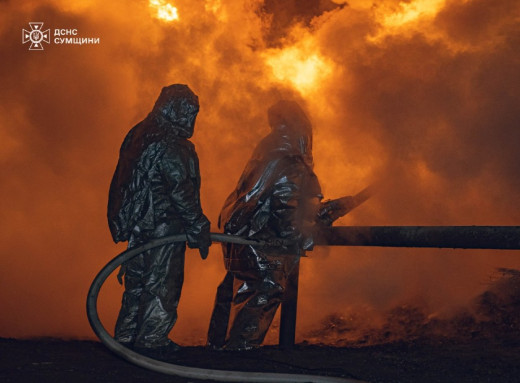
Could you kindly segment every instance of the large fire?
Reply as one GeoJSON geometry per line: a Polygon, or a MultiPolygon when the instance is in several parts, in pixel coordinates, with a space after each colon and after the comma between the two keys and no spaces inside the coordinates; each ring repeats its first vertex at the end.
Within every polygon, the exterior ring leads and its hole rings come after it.
{"type": "MultiPolygon", "coordinates": [[[[162,0],[110,1],[28,0],[23,2],[0,1],[0,84],[0,140],[2,223],[0,234],[3,274],[0,280],[0,301],[6,314],[0,320],[0,337],[40,336],[93,337],[83,310],[87,289],[98,270],[125,246],[111,243],[105,215],[108,188],[123,137],[131,127],[148,114],[162,86],[174,83],[187,83],[199,97],[201,106],[193,139],[199,155],[202,180],[202,204],[216,231],[220,207],[233,188],[254,145],[269,131],[265,109],[280,98],[295,98],[306,107],[315,127],[314,160],[325,198],[354,194],[379,178],[389,179],[385,188],[343,219],[339,224],[366,225],[518,225],[520,215],[519,86],[520,54],[518,47],[520,4],[517,0],[334,0],[283,1],[267,0],[162,0]],[[30,52],[19,40],[20,30],[33,21],[43,21],[46,28],[76,30],[80,36],[101,38],[99,45],[48,45],[43,52],[30,52]]],[[[302,260],[299,309],[298,340],[311,333],[323,318],[346,320],[360,306],[367,317],[405,307],[419,307],[427,320],[435,313],[446,317],[484,292],[488,276],[498,267],[520,268],[518,252],[353,248],[318,248],[302,260]]],[[[202,263],[196,252],[188,252],[184,289],[172,338],[183,344],[203,344],[216,288],[224,273],[219,245],[213,245],[208,259],[202,263]]],[[[120,304],[121,288],[113,277],[102,294],[100,306],[103,321],[111,328],[120,304]]]]}

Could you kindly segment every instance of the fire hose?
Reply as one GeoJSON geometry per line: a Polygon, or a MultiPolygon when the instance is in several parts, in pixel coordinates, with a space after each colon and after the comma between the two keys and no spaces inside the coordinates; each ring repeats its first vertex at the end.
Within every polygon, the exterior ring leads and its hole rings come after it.
{"type": "MultiPolygon", "coordinates": [[[[99,317],[97,309],[97,302],[100,289],[107,279],[117,267],[141,253],[153,248],[174,242],[183,242],[187,240],[185,234],[179,234],[153,240],[141,246],[126,250],[113,259],[97,274],[92,283],[88,293],[86,305],[88,319],[94,332],[104,345],[113,352],[124,359],[138,366],[158,372],[187,378],[227,382],[290,383],[302,382],[325,383],[363,383],[358,380],[334,377],[299,374],[250,372],[196,368],[159,361],[142,355],[118,343],[105,329],[99,317]]],[[[216,233],[211,233],[211,241],[232,243],[246,245],[263,246],[267,244],[272,245],[270,242],[250,240],[238,236],[216,233]]]]}

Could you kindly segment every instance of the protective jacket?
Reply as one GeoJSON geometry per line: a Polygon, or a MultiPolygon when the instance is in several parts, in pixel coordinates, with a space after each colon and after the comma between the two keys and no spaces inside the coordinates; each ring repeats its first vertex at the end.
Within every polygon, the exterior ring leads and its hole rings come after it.
{"type": "Polygon", "coordinates": [[[252,267],[264,269],[262,253],[303,255],[304,250],[312,249],[313,243],[312,232],[322,196],[318,180],[313,170],[312,147],[312,126],[297,103],[289,101],[280,101],[271,107],[268,112],[271,131],[257,146],[245,168],[236,188],[227,198],[219,218],[219,226],[227,233],[254,239],[268,239],[278,238],[286,240],[287,245],[260,249],[249,247],[228,245],[224,253],[226,268],[230,270],[239,270],[252,267]]]}
{"type": "Polygon", "coordinates": [[[164,223],[169,224],[171,233],[187,233],[188,245],[193,248],[209,243],[209,222],[202,212],[199,193],[200,181],[198,158],[193,145],[188,139],[192,136],[198,108],[198,99],[184,84],[164,88],[151,113],[128,133],[120,149],[120,157],[110,187],[108,206],[108,221],[111,233],[115,242],[130,240],[132,233],[144,240],[152,235],[154,229],[164,223]]]}

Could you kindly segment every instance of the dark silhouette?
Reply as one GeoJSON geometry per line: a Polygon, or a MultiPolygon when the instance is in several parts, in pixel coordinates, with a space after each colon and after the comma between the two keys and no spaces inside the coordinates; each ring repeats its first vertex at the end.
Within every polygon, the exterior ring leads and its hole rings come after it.
{"type": "Polygon", "coordinates": [[[227,199],[220,214],[219,225],[226,233],[253,239],[283,239],[285,243],[281,246],[260,248],[251,246],[228,244],[223,245],[225,265],[228,272],[218,290],[208,334],[208,344],[214,348],[247,349],[260,345],[284,296],[288,278],[298,263],[301,256],[314,245],[312,235],[322,196],[318,180],[313,171],[312,148],[312,129],[310,121],[295,101],[279,101],[268,110],[271,132],[259,143],[244,170],[236,188],[227,199]]]}
{"type": "MultiPolygon", "coordinates": [[[[114,242],[127,241],[130,249],[153,239],[186,232],[188,247],[199,249],[202,258],[206,259],[210,244],[210,223],[203,213],[199,198],[200,180],[198,159],[193,145],[188,139],[192,136],[196,117],[199,109],[198,98],[186,85],[176,84],[163,88],[151,113],[128,133],[121,147],[119,160],[110,187],[108,207],[108,221],[114,242]]],[[[118,277],[120,281],[123,275],[125,288],[121,308],[115,329],[115,339],[144,353],[152,353],[154,357],[159,357],[161,353],[176,350],[180,347],[167,338],[177,318],[177,309],[183,282],[186,243],[177,242],[152,249],[135,257],[122,266],[118,277]]]]}

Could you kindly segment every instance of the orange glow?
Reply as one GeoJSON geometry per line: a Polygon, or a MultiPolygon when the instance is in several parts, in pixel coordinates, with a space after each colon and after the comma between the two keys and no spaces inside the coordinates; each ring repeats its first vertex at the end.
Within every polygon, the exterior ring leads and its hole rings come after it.
{"type": "Polygon", "coordinates": [[[386,36],[419,31],[426,36],[430,38],[438,38],[438,31],[429,27],[429,24],[435,17],[446,5],[446,0],[412,0],[410,1],[402,1],[398,3],[397,7],[392,4],[387,6],[383,5],[375,11],[375,16],[380,27],[376,33],[368,37],[367,40],[374,43],[378,43],[386,36]]]}
{"type": "Polygon", "coordinates": [[[223,14],[222,13],[222,0],[206,0],[205,4],[205,8],[206,12],[210,12],[216,15],[220,16],[221,20],[224,21],[225,17],[222,18],[223,14]]]}
{"type": "MultiPolygon", "coordinates": [[[[449,0],[333,0],[346,6],[323,12],[298,2],[219,0],[112,0],[27,0],[22,2],[0,1],[0,39],[8,43],[0,45],[0,75],[0,162],[0,200],[2,204],[0,303],[7,314],[0,317],[0,337],[53,336],[94,338],[83,309],[87,290],[98,270],[126,246],[112,243],[106,221],[107,192],[123,138],[128,130],[148,114],[163,85],[186,83],[198,96],[201,105],[193,138],[200,159],[202,204],[215,232],[222,203],[232,191],[256,143],[269,131],[266,109],[280,98],[294,98],[306,108],[314,127],[313,156],[325,199],[353,194],[379,179],[390,179],[382,191],[340,221],[340,225],[519,225],[520,212],[519,98],[520,52],[517,48],[519,0],[488,1],[449,0]],[[29,21],[45,22],[45,28],[78,30],[71,38],[101,38],[101,44],[67,45],[50,44],[41,52],[31,52],[17,39],[29,21]]],[[[302,260],[298,324],[298,337],[328,314],[336,312],[346,315],[357,307],[366,307],[366,315],[419,299],[434,313],[466,304],[485,287],[483,283],[495,267],[520,268],[519,252],[369,248],[317,248],[302,260]]],[[[187,250],[185,283],[172,339],[186,345],[203,344],[218,282],[224,277],[221,248],[215,243],[203,262],[196,251],[187,250]]],[[[120,305],[122,289],[111,275],[100,306],[106,326],[111,330],[120,305]]]]}
{"type": "Polygon", "coordinates": [[[302,94],[306,95],[319,88],[320,83],[330,75],[332,71],[332,64],[319,54],[306,47],[302,48],[296,46],[293,46],[281,49],[274,49],[265,54],[265,61],[270,67],[272,71],[272,75],[275,81],[289,84],[302,94]]]}
{"type": "Polygon", "coordinates": [[[383,16],[383,20],[382,22],[385,27],[399,27],[411,22],[413,22],[423,18],[429,18],[434,17],[445,4],[445,0],[417,0],[409,2],[403,2],[399,3],[400,10],[383,16]]]}
{"type": "Polygon", "coordinates": [[[161,20],[169,22],[179,19],[178,12],[177,8],[172,5],[164,0],[149,0],[149,5],[155,12],[154,17],[161,20]]]}

